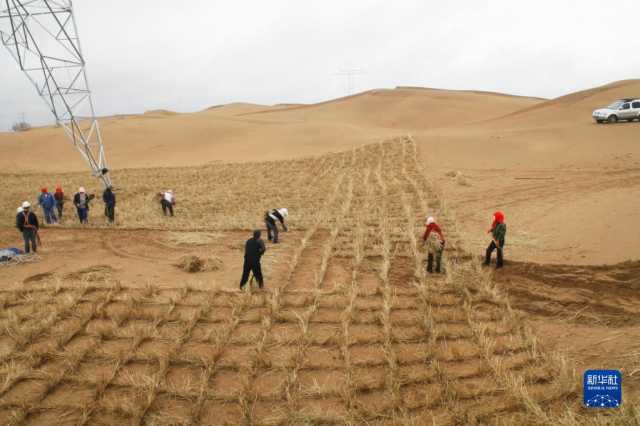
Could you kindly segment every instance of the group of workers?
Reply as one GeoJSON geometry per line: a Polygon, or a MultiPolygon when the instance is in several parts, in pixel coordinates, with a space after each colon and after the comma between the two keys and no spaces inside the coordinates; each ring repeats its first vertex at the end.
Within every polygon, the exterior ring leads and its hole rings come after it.
{"type": "MultiPolygon", "coordinates": [[[[424,233],[422,239],[427,249],[426,272],[431,273],[442,273],[442,258],[446,242],[443,231],[433,216],[429,216],[426,220],[424,233]]],[[[261,238],[261,230],[255,230],[251,238],[246,241],[243,270],[240,286],[242,290],[252,274],[261,289],[264,285],[264,281],[260,261],[266,250],[266,246],[261,238]]],[[[36,252],[39,242],[39,230],[40,224],[28,201],[24,201],[17,211],[16,226],[24,237],[25,253],[36,252]]],[[[485,253],[484,266],[490,265],[493,252],[497,251],[496,269],[503,267],[503,249],[505,244],[506,228],[504,212],[498,211],[494,213],[491,227],[487,232],[491,234],[492,239],[485,253]]],[[[46,224],[57,224],[63,213],[66,195],[58,184],[54,194],[49,193],[47,188],[43,187],[37,203],[42,207],[46,224]]],[[[287,208],[268,209],[263,217],[269,241],[275,244],[279,243],[279,234],[278,223],[286,233],[288,227],[285,221],[289,213],[287,208]]],[[[80,187],[74,196],[73,201],[80,223],[87,224],[90,204],[96,195],[87,193],[84,187],[80,187]]],[[[109,223],[115,223],[116,196],[112,187],[108,186],[104,191],[102,196],[105,207],[105,215],[109,223]]],[[[164,216],[174,216],[175,195],[171,189],[157,194],[164,216]]]]}
{"type": "MultiPolygon", "coordinates": [[[[265,286],[260,261],[266,250],[265,244],[261,237],[261,230],[254,230],[251,238],[246,241],[242,276],[239,289],[243,290],[249,279],[251,273],[261,289],[265,286]]],[[[442,229],[437,223],[433,216],[429,216],[425,224],[426,228],[422,239],[427,248],[427,257],[426,272],[431,273],[442,273],[442,258],[445,246],[445,238],[442,229]]],[[[503,249],[505,244],[506,228],[504,212],[498,211],[493,214],[493,222],[487,233],[491,234],[491,241],[485,252],[484,266],[489,266],[493,252],[497,250],[496,269],[503,267],[503,249]]],[[[278,221],[285,231],[289,231],[284,219],[288,217],[288,211],[285,207],[280,209],[271,209],[266,212],[264,219],[268,234],[268,240],[278,244],[278,221]]]]}
{"type": "MultiPolygon", "coordinates": [[[[25,201],[17,209],[16,226],[23,236],[25,248],[25,253],[36,253],[40,238],[38,232],[40,227],[40,223],[29,201],[25,201]]],[[[62,219],[66,197],[61,186],[57,185],[54,194],[50,193],[46,187],[41,188],[41,192],[38,198],[38,204],[42,209],[45,223],[49,225],[55,225],[62,219]]],[[[91,201],[95,199],[95,194],[88,194],[84,187],[80,187],[73,197],[73,203],[76,209],[78,219],[81,224],[88,224],[89,213],[91,201]]],[[[108,223],[113,224],[115,220],[116,195],[111,186],[107,186],[102,195],[104,206],[104,214],[108,223]]],[[[173,206],[175,205],[175,197],[172,190],[158,193],[162,210],[165,216],[174,216],[173,206]]]]}
{"type": "MultiPolygon", "coordinates": [[[[429,216],[426,221],[426,228],[423,237],[423,241],[427,247],[427,264],[426,269],[429,274],[434,272],[433,264],[435,260],[435,273],[441,273],[441,265],[445,244],[445,240],[443,232],[441,228],[436,222],[434,217],[429,216]]],[[[491,234],[491,241],[485,252],[484,266],[490,265],[493,252],[497,250],[496,269],[503,268],[503,250],[505,243],[506,231],[505,214],[500,211],[496,211],[493,216],[492,224],[487,233],[491,234]]]]}

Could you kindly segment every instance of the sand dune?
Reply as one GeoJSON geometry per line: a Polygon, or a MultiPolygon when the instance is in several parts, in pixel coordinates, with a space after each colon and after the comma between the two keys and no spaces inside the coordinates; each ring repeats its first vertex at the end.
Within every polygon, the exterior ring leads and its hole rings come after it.
{"type": "Polygon", "coordinates": [[[535,98],[520,97],[486,92],[460,91],[405,87],[400,87],[395,89],[387,89],[373,90],[351,96],[316,104],[297,106],[276,111],[260,111],[252,114],[266,120],[286,120],[305,122],[315,122],[348,123],[354,125],[392,129],[430,129],[477,121],[497,116],[537,104],[542,100],[535,98]]]}
{"type": "Polygon", "coordinates": [[[419,138],[433,154],[437,152],[445,167],[480,168],[487,169],[496,168],[601,167],[608,167],[610,160],[638,151],[640,137],[640,123],[620,123],[616,125],[597,125],[590,116],[594,109],[605,106],[620,98],[640,94],[640,80],[627,80],[549,100],[506,114],[468,125],[444,128],[418,134],[419,138]]]}
{"type": "MultiPolygon", "coordinates": [[[[416,129],[428,129],[483,119],[508,113],[538,103],[538,99],[515,97],[489,93],[407,88],[390,90],[376,90],[336,100],[313,105],[284,105],[268,106],[245,103],[236,103],[212,107],[200,112],[191,114],[179,114],[169,111],[151,111],[139,116],[120,116],[103,118],[101,123],[111,169],[138,167],[171,166],[184,166],[221,161],[251,161],[285,159],[295,156],[304,156],[342,150],[352,146],[373,142],[416,129]]],[[[60,129],[45,127],[18,134],[0,133],[0,166],[7,170],[55,171],[84,170],[85,166],[60,129]]]]}
{"type": "MultiPolygon", "coordinates": [[[[582,370],[603,364],[624,372],[637,371],[637,353],[640,261],[640,236],[640,123],[595,125],[590,110],[640,91],[640,80],[620,82],[546,101],[491,93],[409,88],[378,90],[314,105],[262,105],[235,103],[185,115],[163,110],[101,119],[118,196],[117,225],[103,225],[102,202],[94,201],[89,225],[77,225],[68,202],[62,227],[44,227],[37,261],[0,269],[5,328],[4,349],[7,372],[0,419],[46,421],[64,410],[68,419],[121,424],[132,418],[144,421],[175,414],[204,424],[269,418],[281,423],[300,423],[300,411],[314,423],[345,423],[352,419],[383,423],[407,411],[416,424],[469,422],[587,424],[578,397],[582,370]],[[263,260],[267,292],[243,293],[237,290],[245,237],[261,224],[266,205],[290,207],[289,230],[277,245],[269,244],[263,260]],[[426,254],[416,238],[426,215],[436,215],[447,239],[443,277],[419,274],[426,254]],[[479,269],[477,256],[483,253],[493,210],[504,210],[508,226],[505,269],[479,269]],[[152,194],[170,186],[177,192],[176,217],[164,218],[152,194]],[[191,275],[175,266],[185,256],[216,260],[218,267],[191,275]],[[193,166],[218,161],[284,160],[342,150],[340,154],[291,161],[193,166]],[[63,397],[99,387],[71,411],[63,397]],[[407,134],[412,134],[349,152],[349,147],[407,134]],[[565,414],[573,406],[580,417],[565,414]]],[[[20,200],[36,198],[40,184],[63,183],[68,195],[81,184],[100,192],[60,129],[48,127],[17,134],[0,134],[2,199],[0,245],[20,245],[13,222],[20,200]]],[[[624,393],[628,406],[638,406],[639,380],[628,376],[624,393]]],[[[624,412],[610,422],[624,423],[624,412]]]]}
{"type": "Polygon", "coordinates": [[[591,112],[620,98],[640,94],[640,80],[628,80],[572,94],[540,103],[506,115],[476,123],[414,133],[414,137],[420,142],[423,160],[431,176],[442,185],[449,196],[450,205],[457,210],[465,231],[480,252],[485,241],[484,229],[491,213],[497,209],[505,210],[510,215],[512,227],[510,253],[517,258],[550,263],[607,263],[640,258],[640,233],[637,226],[640,216],[637,194],[640,189],[640,128],[639,122],[598,125],[591,119],[591,112]],[[462,186],[444,174],[452,170],[461,170],[470,186],[462,186]]]}
{"type": "MultiPolygon", "coordinates": [[[[458,206],[465,229],[471,234],[484,227],[489,212],[496,208],[508,209],[517,229],[530,234],[544,226],[544,235],[515,237],[523,244],[513,246],[515,256],[534,257],[540,261],[589,262],[597,259],[608,262],[640,257],[639,236],[626,231],[640,220],[636,202],[624,202],[626,192],[637,190],[640,164],[640,123],[620,123],[616,125],[596,125],[591,118],[591,111],[622,97],[640,95],[640,80],[626,80],[548,100],[474,91],[457,91],[407,87],[375,90],[312,105],[265,105],[237,103],[212,107],[196,113],[180,114],[164,110],[148,112],[142,115],[108,117],[101,120],[109,160],[117,182],[117,168],[187,166],[230,161],[240,162],[287,159],[338,151],[400,135],[411,134],[418,143],[422,160],[431,176],[445,188],[452,206],[458,206]],[[588,204],[601,201],[615,203],[617,226],[613,230],[599,217],[605,212],[588,204]],[[564,218],[579,217],[580,227],[594,227],[582,236],[575,235],[579,228],[548,224],[554,213],[564,218]],[[462,170],[471,186],[461,186],[443,175],[450,170],[462,170]],[[617,241],[623,252],[610,251],[603,257],[597,241],[617,241]],[[541,246],[532,252],[529,239],[541,246]]],[[[61,172],[87,169],[60,129],[48,127],[17,134],[0,133],[0,167],[8,173],[30,171],[61,172]]],[[[477,234],[480,249],[484,237],[477,234]]]]}

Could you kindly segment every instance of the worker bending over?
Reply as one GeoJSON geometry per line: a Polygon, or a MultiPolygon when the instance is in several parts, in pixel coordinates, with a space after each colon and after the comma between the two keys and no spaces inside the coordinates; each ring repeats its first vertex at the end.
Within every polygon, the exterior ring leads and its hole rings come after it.
{"type": "Polygon", "coordinates": [[[445,239],[442,230],[433,217],[428,217],[426,221],[426,228],[423,237],[423,241],[427,246],[427,273],[433,273],[433,268],[434,256],[436,265],[435,270],[436,274],[441,272],[441,264],[443,252],[445,244],[445,239]]]}
{"type": "Polygon", "coordinates": [[[173,207],[175,204],[175,197],[172,190],[167,190],[167,191],[159,193],[158,194],[163,212],[165,216],[169,216],[174,217],[173,207]]]}
{"type": "Polygon", "coordinates": [[[262,289],[264,284],[260,261],[262,256],[266,250],[264,242],[261,238],[261,231],[256,229],[253,233],[253,237],[246,241],[245,248],[243,271],[240,286],[241,291],[248,281],[250,272],[252,272],[254,277],[258,283],[260,289],[262,289]]]}
{"type": "Polygon", "coordinates": [[[285,208],[281,208],[279,209],[271,209],[265,212],[265,223],[267,228],[268,236],[268,240],[274,243],[278,243],[278,231],[277,222],[280,222],[285,232],[289,230],[284,219],[288,217],[288,210],[285,208]]]}

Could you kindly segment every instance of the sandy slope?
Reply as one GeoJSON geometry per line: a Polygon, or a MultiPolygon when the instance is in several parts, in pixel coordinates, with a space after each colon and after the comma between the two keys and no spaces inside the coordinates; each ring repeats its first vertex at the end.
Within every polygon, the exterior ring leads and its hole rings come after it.
{"type": "Polygon", "coordinates": [[[423,149],[423,158],[432,177],[440,182],[449,195],[449,200],[464,224],[467,232],[479,251],[486,242],[484,231],[494,209],[504,209],[510,219],[510,255],[519,259],[558,263],[607,263],[640,258],[640,231],[637,224],[640,220],[640,212],[637,195],[640,188],[640,122],[620,123],[616,125],[597,125],[590,119],[592,110],[607,105],[617,98],[640,95],[640,79],[619,82],[540,103],[513,113],[474,124],[420,132],[415,135],[423,149]],[[445,172],[460,169],[470,186],[462,186],[455,179],[444,177],[445,172]]]}
{"type": "MultiPolygon", "coordinates": [[[[424,162],[430,174],[444,189],[451,206],[455,208],[470,239],[480,252],[487,239],[483,232],[491,212],[497,208],[505,209],[510,221],[510,257],[526,260],[572,263],[611,262],[640,257],[639,236],[635,224],[640,220],[636,194],[640,183],[640,123],[622,123],[615,125],[595,125],[591,119],[591,111],[621,97],[640,95],[640,79],[614,83],[550,100],[510,96],[494,93],[411,88],[376,90],[313,105],[282,105],[270,106],[240,103],[212,107],[198,113],[180,114],[169,111],[150,111],[142,115],[110,117],[101,120],[111,168],[185,166],[225,161],[277,160],[336,151],[402,134],[411,134],[419,144],[424,162]],[[453,170],[462,170],[471,186],[463,186],[443,174],[453,170]]],[[[20,134],[0,134],[0,167],[7,172],[85,170],[85,166],[58,128],[41,128],[20,134]]]]}
{"type": "MultiPolygon", "coordinates": [[[[139,116],[108,117],[101,121],[108,158],[112,168],[164,166],[183,166],[221,161],[248,161],[281,159],[341,150],[353,146],[375,141],[413,129],[425,129],[484,119],[511,112],[540,102],[536,99],[475,92],[461,92],[425,89],[372,90],[355,96],[310,106],[288,105],[268,106],[240,103],[214,107],[195,114],[178,114],[167,111],[151,111],[139,116]]],[[[40,128],[21,134],[0,133],[0,167],[5,170],[84,170],[84,165],[59,128],[40,128]]]]}

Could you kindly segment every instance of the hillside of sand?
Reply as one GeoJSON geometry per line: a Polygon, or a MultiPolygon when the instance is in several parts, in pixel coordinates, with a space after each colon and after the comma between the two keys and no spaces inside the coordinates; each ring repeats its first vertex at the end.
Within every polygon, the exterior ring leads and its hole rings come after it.
{"type": "MultiPolygon", "coordinates": [[[[474,91],[458,91],[402,87],[390,90],[376,90],[312,105],[263,105],[242,103],[214,106],[198,113],[180,114],[164,110],[150,111],[141,115],[105,117],[101,122],[110,166],[114,169],[145,167],[189,166],[231,162],[280,160],[340,151],[397,136],[411,134],[417,142],[432,179],[446,192],[450,207],[455,209],[476,250],[481,251],[486,239],[483,231],[494,209],[504,209],[511,224],[509,254],[514,259],[558,263],[612,263],[640,257],[637,203],[640,156],[640,123],[620,123],[616,125],[596,125],[590,117],[591,111],[619,98],[640,94],[640,80],[626,80],[548,100],[474,91]],[[446,177],[459,171],[465,176],[461,179],[446,177]]],[[[86,167],[59,128],[46,127],[19,134],[0,133],[0,167],[7,172],[44,172],[83,171],[86,167]]]]}
{"type": "MultiPolygon", "coordinates": [[[[304,106],[288,105],[267,106],[239,103],[213,107],[197,113],[179,114],[168,111],[153,111],[137,116],[120,116],[103,118],[101,123],[108,159],[112,168],[203,165],[220,161],[253,161],[278,160],[338,151],[373,142],[406,132],[406,129],[430,129],[503,115],[538,103],[539,99],[505,96],[500,94],[404,88],[391,90],[377,90],[320,104],[304,106]]],[[[85,171],[85,166],[60,129],[45,127],[18,134],[0,132],[0,168],[9,171],[85,171]]]]}
{"type": "MultiPolygon", "coordinates": [[[[443,211],[437,218],[448,236],[442,274],[425,272],[425,253],[417,239],[423,229],[422,212],[442,209],[445,203],[425,177],[418,146],[408,137],[314,158],[251,164],[252,174],[241,164],[119,171],[120,195],[115,225],[106,225],[100,207],[90,209],[89,225],[80,226],[68,205],[61,225],[40,230],[43,243],[37,257],[0,269],[0,424],[50,425],[64,419],[65,424],[176,424],[203,425],[256,424],[267,425],[300,424],[452,425],[559,424],[569,426],[596,425],[598,410],[582,409],[580,386],[583,370],[598,364],[623,370],[625,407],[637,407],[640,388],[638,345],[639,262],[607,268],[555,268],[510,262],[500,271],[484,268],[468,249],[455,217],[443,211]],[[291,215],[277,245],[269,242],[262,260],[266,289],[238,290],[245,238],[259,225],[265,206],[280,205],[285,196],[291,215]],[[170,185],[180,194],[175,217],[163,217],[152,195],[156,185],[170,185]]],[[[46,175],[0,175],[2,198],[13,205],[24,196],[21,189],[46,175]]],[[[634,410],[609,410],[606,424],[633,424],[634,410]]],[[[83,171],[62,176],[64,187],[77,186],[86,177],[83,171]]],[[[11,244],[18,238],[14,229],[0,229],[0,245],[11,244]]],[[[1,222],[10,222],[12,212],[0,211],[1,222]]]]}
{"type": "Polygon", "coordinates": [[[512,113],[475,123],[413,133],[422,148],[424,160],[431,177],[439,183],[448,196],[449,205],[455,210],[469,237],[479,252],[486,241],[486,228],[493,210],[502,209],[507,213],[510,228],[509,256],[521,260],[560,264],[602,264],[640,258],[640,229],[637,225],[640,220],[640,122],[599,125],[592,120],[591,112],[620,98],[640,95],[640,80],[627,80],[572,94],[537,104],[512,113]],[[464,178],[446,177],[453,171],[460,171],[464,178]]]}
{"type": "MultiPolygon", "coordinates": [[[[590,413],[579,407],[579,380],[586,367],[605,365],[623,370],[627,405],[637,404],[640,385],[637,335],[638,262],[615,262],[637,258],[638,185],[636,137],[640,123],[600,126],[590,123],[590,110],[636,89],[638,82],[624,82],[578,95],[547,101],[481,93],[407,89],[377,91],[318,105],[265,107],[238,103],[188,115],[156,110],[140,116],[106,118],[103,125],[136,137],[109,144],[119,200],[116,227],[104,226],[100,203],[95,203],[89,227],[78,227],[69,206],[62,227],[44,228],[41,260],[0,269],[1,280],[9,284],[0,295],[2,307],[0,416],[5,422],[50,424],[61,411],[73,422],[164,421],[200,424],[259,420],[269,413],[276,422],[297,423],[299,416],[316,423],[357,422],[585,424],[590,413]],[[236,290],[243,242],[265,207],[285,203],[292,209],[291,232],[264,257],[268,291],[253,296],[236,290]],[[478,267],[490,215],[496,207],[506,211],[509,228],[506,269],[495,271],[478,267]],[[448,239],[443,277],[424,275],[424,254],[418,243],[425,212],[436,214],[448,239]],[[176,218],[163,218],[152,194],[170,184],[180,195],[176,218]],[[203,272],[191,273],[181,269],[185,256],[202,258],[203,272]],[[351,150],[350,146],[409,132],[414,136],[351,150]],[[288,159],[277,163],[236,164],[262,156],[288,159]],[[203,167],[152,167],[159,166],[191,161],[203,167]],[[249,134],[272,139],[241,140],[249,134]],[[317,156],[328,149],[343,153],[317,156]],[[183,132],[190,140],[170,137],[183,132]],[[311,153],[313,158],[287,161],[311,153]],[[144,151],[160,141],[166,145],[144,151]],[[379,101],[388,94],[394,102],[379,101]]],[[[41,183],[61,182],[70,194],[80,183],[97,192],[74,152],[63,153],[68,142],[48,128],[2,137],[6,172],[0,176],[3,199],[1,245],[20,244],[12,223],[14,207],[23,199],[33,200],[41,183]],[[50,167],[81,170],[63,175],[50,167]],[[38,164],[33,156],[46,154],[48,161],[38,164]]],[[[629,411],[620,411],[613,423],[630,422],[629,411]]]]}

